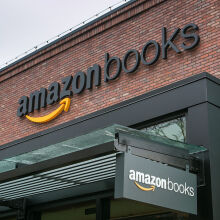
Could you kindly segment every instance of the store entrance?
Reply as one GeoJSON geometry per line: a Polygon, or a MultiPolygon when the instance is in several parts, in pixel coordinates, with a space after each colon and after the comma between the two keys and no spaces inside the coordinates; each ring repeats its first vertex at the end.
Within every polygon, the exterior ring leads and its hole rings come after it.
{"type": "MultiPolygon", "coordinates": [[[[156,206],[125,199],[118,199],[116,200],[112,198],[105,198],[103,199],[96,199],[88,201],[78,202],[66,205],[56,206],[55,205],[52,209],[50,204],[45,204],[43,208],[35,209],[38,213],[38,217],[34,219],[41,220],[59,220],[63,219],[68,220],[188,220],[189,216],[186,214],[174,212],[170,210],[156,206]]],[[[16,220],[16,216],[9,218],[0,218],[2,220],[16,220]]],[[[64,201],[64,203],[68,204],[68,201],[64,201]]],[[[26,219],[33,219],[29,217],[26,219]]]]}

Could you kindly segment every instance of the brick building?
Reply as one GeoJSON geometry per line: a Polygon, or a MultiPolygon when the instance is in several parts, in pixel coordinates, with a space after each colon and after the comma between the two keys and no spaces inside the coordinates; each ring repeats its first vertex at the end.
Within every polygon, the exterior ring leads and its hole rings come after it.
{"type": "MultiPolygon", "coordinates": [[[[217,220],[220,218],[219,203],[219,188],[220,178],[218,170],[220,150],[219,151],[220,105],[218,96],[220,88],[219,73],[220,44],[219,37],[220,5],[218,0],[177,1],[173,0],[132,0],[119,7],[9,65],[0,70],[0,98],[1,102],[0,115],[0,198],[0,219],[14,218],[21,219],[58,219],[62,218],[69,219],[181,219],[217,220]],[[201,147],[200,152],[187,155],[186,165],[191,164],[191,156],[200,164],[189,170],[197,176],[197,210],[194,214],[171,207],[128,200],[124,198],[118,199],[114,198],[114,185],[115,173],[111,171],[113,176],[103,176],[90,182],[72,181],[80,174],[76,173],[69,179],[64,174],[60,178],[58,169],[69,170],[69,166],[105,156],[110,154],[110,149],[104,151],[107,147],[91,150],[90,144],[97,141],[94,146],[110,142],[102,139],[103,133],[92,136],[93,132],[110,132],[114,139],[118,139],[110,131],[117,124],[151,136],[163,136],[155,142],[161,142],[165,139],[173,139],[170,144],[181,143],[188,151],[193,146],[201,147]],[[58,104],[64,98],[68,99],[70,105],[66,112],[62,112],[67,102],[58,104]],[[68,146],[70,140],[84,146],[78,147],[68,146]],[[57,176],[50,177],[46,172],[54,172],[57,176]]],[[[161,159],[147,158],[183,170],[182,161],[172,162],[163,158],[161,159]]],[[[105,164],[106,159],[100,159],[105,164]]],[[[103,170],[103,174],[110,170],[103,170]]],[[[139,152],[134,154],[140,156],[139,152]]]]}

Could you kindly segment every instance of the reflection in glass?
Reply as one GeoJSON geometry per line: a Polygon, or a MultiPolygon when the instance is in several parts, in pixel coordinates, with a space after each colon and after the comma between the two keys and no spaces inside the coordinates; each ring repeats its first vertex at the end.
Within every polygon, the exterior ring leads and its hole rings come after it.
{"type": "Polygon", "coordinates": [[[144,131],[149,134],[164,137],[177,141],[184,142],[185,144],[186,140],[186,121],[185,117],[182,117],[161,123],[148,127],[141,129],[144,131]]]}
{"type": "Polygon", "coordinates": [[[172,212],[168,209],[163,208],[161,207],[135,201],[124,199],[112,199],[111,202],[111,216],[110,220],[162,220],[186,220],[190,219],[188,214],[180,213],[176,213],[172,212]]]}
{"type": "Polygon", "coordinates": [[[44,220],[62,220],[60,219],[69,220],[96,220],[96,211],[95,213],[96,206],[95,201],[90,201],[92,202],[79,203],[65,207],[62,207],[51,210],[46,211],[42,212],[41,219],[44,220]]]}

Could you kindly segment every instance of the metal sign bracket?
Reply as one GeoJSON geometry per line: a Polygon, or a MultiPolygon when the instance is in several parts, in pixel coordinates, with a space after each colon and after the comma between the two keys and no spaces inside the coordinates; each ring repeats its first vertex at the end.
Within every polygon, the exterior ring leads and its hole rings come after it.
{"type": "Polygon", "coordinates": [[[198,180],[197,186],[205,186],[204,169],[204,152],[192,154],[189,154],[187,150],[183,149],[173,148],[172,149],[168,146],[164,146],[156,144],[151,145],[151,144],[144,141],[140,138],[130,135],[124,133],[119,132],[115,134],[114,146],[116,150],[120,152],[124,152],[151,160],[159,162],[174,167],[184,170],[187,172],[191,172],[197,174],[198,180]]]}

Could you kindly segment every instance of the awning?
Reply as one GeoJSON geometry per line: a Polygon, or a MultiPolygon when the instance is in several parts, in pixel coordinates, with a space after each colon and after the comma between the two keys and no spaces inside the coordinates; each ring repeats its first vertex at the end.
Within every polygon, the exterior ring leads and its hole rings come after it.
{"type": "Polygon", "coordinates": [[[188,169],[192,172],[197,173],[200,171],[201,163],[201,153],[206,150],[204,147],[191,145],[147,134],[142,131],[115,124],[111,126],[77,137],[52,145],[46,146],[40,149],[32,151],[0,161],[0,172],[1,170],[0,181],[0,213],[10,208],[7,207],[13,207],[13,201],[20,199],[25,199],[32,206],[68,198],[85,194],[114,189],[114,183],[116,168],[116,157],[118,154],[127,153],[162,163],[183,170],[188,169]]]}

